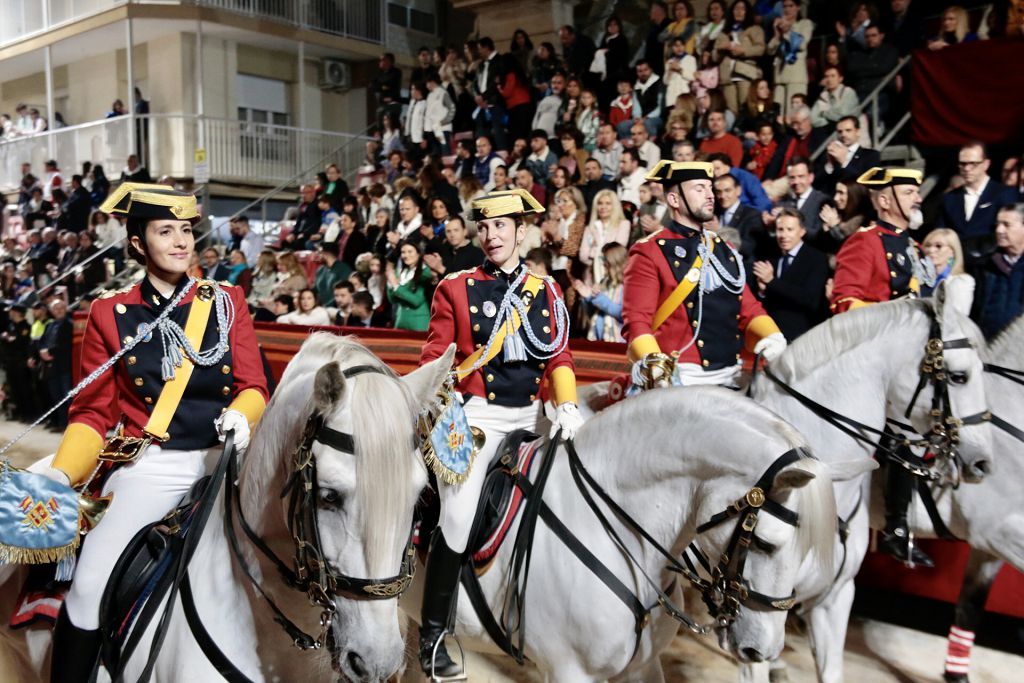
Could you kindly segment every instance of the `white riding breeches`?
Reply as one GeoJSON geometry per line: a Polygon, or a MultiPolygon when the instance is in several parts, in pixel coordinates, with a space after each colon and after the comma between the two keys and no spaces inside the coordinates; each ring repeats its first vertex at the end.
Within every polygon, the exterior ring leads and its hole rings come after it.
{"type": "Polygon", "coordinates": [[[539,400],[525,407],[508,407],[490,404],[483,398],[474,396],[463,404],[469,424],[482,430],[486,437],[485,445],[476,455],[467,480],[460,484],[450,486],[439,482],[440,508],[439,526],[443,532],[447,546],[456,552],[465,552],[469,537],[490,462],[505,436],[516,429],[526,429],[546,437],[550,429],[550,421],[544,416],[543,405],[539,400]]]}
{"type": "Polygon", "coordinates": [[[102,495],[112,495],[111,503],[97,526],[86,535],[73,577],[73,583],[65,601],[70,622],[80,629],[93,630],[99,628],[99,608],[103,592],[109,577],[123,550],[142,527],[161,519],[178,504],[196,481],[205,474],[207,450],[193,450],[187,451],[164,449],[157,445],[152,445],[133,462],[120,466],[107,478],[102,495]]]}

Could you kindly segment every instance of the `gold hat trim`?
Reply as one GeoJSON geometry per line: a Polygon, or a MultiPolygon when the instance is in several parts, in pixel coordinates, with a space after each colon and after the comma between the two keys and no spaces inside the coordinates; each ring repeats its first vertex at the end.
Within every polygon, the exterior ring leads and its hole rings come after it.
{"type": "Polygon", "coordinates": [[[494,192],[472,201],[472,209],[485,218],[492,218],[520,214],[545,213],[545,208],[530,192],[521,188],[494,192]]]}
{"type": "Polygon", "coordinates": [[[166,186],[157,184],[124,182],[109,196],[99,209],[105,213],[114,213],[129,214],[132,206],[135,202],[151,205],[168,207],[173,214],[180,220],[187,220],[199,216],[196,197],[190,194],[168,193],[175,192],[166,186]],[[121,206],[126,198],[128,203],[121,206]]]}
{"type": "Polygon", "coordinates": [[[886,187],[892,185],[896,180],[901,179],[910,180],[919,186],[923,181],[923,173],[919,170],[904,168],[896,168],[874,167],[864,173],[857,179],[857,183],[863,185],[871,187],[886,187]]]}
{"type": "Polygon", "coordinates": [[[668,179],[677,171],[696,171],[702,173],[706,173],[709,180],[713,180],[713,165],[708,162],[693,161],[687,162],[678,162],[670,160],[660,160],[645,176],[645,180],[654,181],[662,181],[668,179]]]}

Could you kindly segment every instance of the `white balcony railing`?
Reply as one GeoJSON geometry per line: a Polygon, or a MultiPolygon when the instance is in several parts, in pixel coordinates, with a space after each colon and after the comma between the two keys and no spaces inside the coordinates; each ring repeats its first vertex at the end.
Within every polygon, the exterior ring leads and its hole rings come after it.
{"type": "Polygon", "coordinates": [[[78,172],[85,161],[102,165],[108,177],[116,180],[130,155],[137,150],[154,180],[164,174],[176,178],[194,178],[195,149],[204,147],[212,181],[261,185],[284,183],[344,146],[341,157],[334,159],[347,174],[363,161],[366,137],[357,135],[185,115],[152,114],[138,117],[127,116],[112,118],[0,142],[0,190],[10,191],[20,184],[22,163],[31,163],[32,172],[39,176],[47,159],[55,159],[66,176],[78,172]]]}
{"type": "Polygon", "coordinates": [[[303,28],[380,44],[384,42],[385,29],[384,12],[385,0],[3,0],[0,4],[0,47],[52,29],[60,25],[126,4],[175,4],[207,6],[235,13],[283,23],[303,28]]]}

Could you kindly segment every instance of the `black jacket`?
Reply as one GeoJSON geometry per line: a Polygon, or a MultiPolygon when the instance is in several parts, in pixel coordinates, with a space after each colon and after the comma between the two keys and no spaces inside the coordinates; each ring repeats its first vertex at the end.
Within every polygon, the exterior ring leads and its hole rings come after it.
{"type": "Polygon", "coordinates": [[[844,167],[833,166],[831,174],[827,171],[826,167],[829,160],[827,153],[823,153],[816,161],[814,170],[815,176],[814,184],[815,188],[830,196],[834,194],[836,185],[842,181],[855,180],[872,167],[881,166],[881,160],[880,153],[874,149],[859,147],[853,154],[848,164],[844,167]]]}
{"type": "MultiPolygon", "coordinates": [[[[745,266],[749,273],[753,260],[767,258],[775,242],[768,237],[760,212],[751,207],[740,204],[733,215],[731,220],[725,227],[735,228],[740,233],[741,241],[739,248],[745,266]]],[[[721,221],[724,212],[718,216],[721,221]]]]}
{"type": "MultiPolygon", "coordinates": [[[[827,318],[827,301],[825,297],[825,284],[831,274],[827,258],[824,254],[805,242],[782,275],[773,279],[766,287],[762,298],[765,310],[777,324],[789,342],[827,318]]],[[[769,260],[776,272],[781,256],[777,255],[769,260]]]]}

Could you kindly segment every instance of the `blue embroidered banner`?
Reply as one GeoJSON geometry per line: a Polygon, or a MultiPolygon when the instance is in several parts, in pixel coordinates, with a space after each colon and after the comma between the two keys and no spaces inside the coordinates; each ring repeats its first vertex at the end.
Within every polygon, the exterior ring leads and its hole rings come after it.
{"type": "Polygon", "coordinates": [[[39,563],[58,562],[58,578],[69,578],[78,546],[80,525],[78,495],[76,491],[39,474],[11,468],[6,462],[0,464],[0,563],[39,563]]]}

